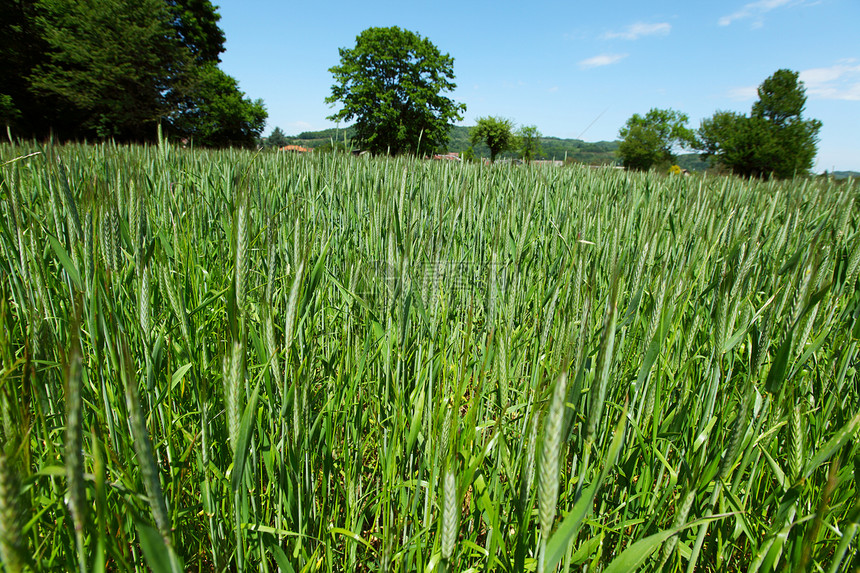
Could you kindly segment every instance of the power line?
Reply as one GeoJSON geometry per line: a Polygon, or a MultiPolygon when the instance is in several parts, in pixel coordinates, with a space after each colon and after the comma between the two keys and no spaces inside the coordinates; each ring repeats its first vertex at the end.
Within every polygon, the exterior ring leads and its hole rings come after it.
{"type": "Polygon", "coordinates": [[[609,107],[608,107],[602,111],[583,131],[576,139],[581,139],[582,137],[588,130],[589,129],[608,111],[609,107]]]}

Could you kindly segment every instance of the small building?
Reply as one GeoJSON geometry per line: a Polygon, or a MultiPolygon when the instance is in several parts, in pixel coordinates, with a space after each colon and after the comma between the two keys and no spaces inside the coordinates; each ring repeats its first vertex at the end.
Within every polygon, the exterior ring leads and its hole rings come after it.
{"type": "Polygon", "coordinates": [[[434,154],[433,158],[434,160],[453,161],[461,161],[460,155],[457,151],[445,154],[434,154]]]}
{"type": "Polygon", "coordinates": [[[311,149],[296,145],[289,145],[278,148],[282,151],[292,152],[299,153],[307,153],[311,151],[311,149]]]}

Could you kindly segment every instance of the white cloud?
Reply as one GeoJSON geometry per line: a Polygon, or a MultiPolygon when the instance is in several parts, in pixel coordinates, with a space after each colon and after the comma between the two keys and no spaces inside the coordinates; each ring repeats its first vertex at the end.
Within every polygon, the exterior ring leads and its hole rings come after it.
{"type": "Polygon", "coordinates": [[[579,64],[580,68],[587,69],[615,64],[629,55],[627,54],[602,54],[580,61],[579,64]]]}
{"type": "Polygon", "coordinates": [[[808,97],[815,99],[832,99],[839,100],[860,101],[860,64],[854,59],[847,59],[829,67],[808,69],[800,72],[800,80],[804,82],[808,97]]]}
{"type": "Polygon", "coordinates": [[[739,10],[727,16],[720,18],[718,22],[720,26],[727,26],[731,24],[735,21],[750,18],[754,18],[753,27],[761,27],[763,15],[775,9],[791,4],[799,4],[798,0],[759,0],[745,5],[739,10]]]}
{"type": "Polygon", "coordinates": [[[313,129],[313,125],[305,121],[294,121],[296,122],[291,122],[286,125],[287,129],[289,129],[296,133],[307,131],[311,131],[313,129]]]}
{"type": "Polygon", "coordinates": [[[557,86],[553,86],[547,90],[550,93],[555,93],[559,91],[559,87],[557,86]]]}
{"type": "Polygon", "coordinates": [[[656,35],[664,36],[669,34],[672,26],[668,23],[655,23],[651,24],[642,22],[638,22],[631,25],[619,32],[608,32],[601,36],[605,39],[613,39],[617,38],[629,40],[636,40],[642,37],[656,35]]]}
{"type": "MultiPolygon", "coordinates": [[[[856,59],[844,59],[829,67],[813,68],[800,71],[799,78],[804,84],[808,98],[813,99],[860,101],[860,62],[856,59]]],[[[732,99],[740,101],[752,101],[758,97],[757,86],[743,86],[730,89],[726,95],[732,99]]]]}
{"type": "Polygon", "coordinates": [[[758,95],[757,86],[743,86],[730,89],[727,95],[732,99],[740,101],[746,101],[755,99],[758,95]]]}

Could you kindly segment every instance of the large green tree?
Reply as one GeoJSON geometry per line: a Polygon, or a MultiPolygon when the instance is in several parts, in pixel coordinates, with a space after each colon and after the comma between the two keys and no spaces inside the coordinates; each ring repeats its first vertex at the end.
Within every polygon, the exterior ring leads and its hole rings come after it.
{"type": "Polygon", "coordinates": [[[251,100],[241,91],[237,81],[217,67],[221,55],[225,50],[225,35],[218,25],[220,17],[215,6],[208,0],[166,0],[172,17],[171,26],[178,39],[192,59],[193,64],[180,77],[183,83],[177,88],[169,120],[174,135],[193,139],[195,145],[212,146],[254,146],[259,141],[268,114],[261,99],[251,100]]]}
{"type": "Polygon", "coordinates": [[[329,69],[336,81],[326,102],[330,104],[341,103],[341,109],[328,118],[337,121],[355,121],[355,138],[360,146],[374,153],[386,153],[390,154],[432,152],[446,147],[449,129],[453,122],[461,119],[466,106],[443,95],[455,88],[452,56],[443,53],[427,39],[415,33],[395,27],[368,28],[357,37],[355,48],[339,48],[340,64],[329,69]]]}
{"type": "Polygon", "coordinates": [[[805,120],[802,116],[806,101],[805,88],[797,72],[781,69],[765,80],[758,88],[758,99],[753,106],[749,116],[732,112],[718,111],[712,117],[703,120],[697,132],[696,148],[713,164],[722,166],[741,176],[766,178],[770,177],[787,178],[806,173],[812,168],[817,149],[818,134],[822,123],[817,120],[805,120]]]}
{"type": "Polygon", "coordinates": [[[483,141],[490,150],[490,159],[493,163],[498,155],[514,148],[517,142],[514,132],[514,124],[512,120],[500,117],[492,116],[478,118],[476,125],[470,132],[470,141],[473,146],[483,141]]]}
{"type": "Polygon", "coordinates": [[[32,72],[29,79],[33,91],[38,95],[59,101],[65,113],[53,121],[63,135],[71,135],[81,127],[83,132],[73,135],[91,135],[129,139],[142,138],[155,131],[154,126],[169,110],[166,94],[171,94],[176,86],[176,76],[165,71],[184,69],[187,65],[185,55],[169,24],[169,12],[164,0],[38,0],[39,14],[37,19],[49,48],[47,56],[32,72]]]}
{"type": "Polygon", "coordinates": [[[236,80],[224,72],[213,63],[207,63],[194,68],[190,91],[182,100],[180,106],[170,117],[171,125],[176,134],[192,139],[195,145],[218,147],[235,146],[251,147],[255,145],[265,126],[267,115],[263,100],[249,100],[239,88],[236,80]]]}
{"type": "Polygon", "coordinates": [[[18,135],[43,137],[51,131],[57,138],[112,137],[121,140],[152,140],[156,135],[155,123],[164,122],[167,133],[179,137],[196,137],[199,144],[244,145],[259,134],[266,115],[261,104],[244,97],[235,80],[215,67],[224,48],[224,34],[217,25],[220,17],[209,0],[0,0],[0,121],[10,125],[18,135]]]}
{"type": "Polygon", "coordinates": [[[671,163],[676,158],[675,149],[693,146],[694,132],[685,126],[689,118],[686,114],[670,109],[659,109],[653,108],[644,117],[635,113],[618,133],[622,140],[617,151],[625,168],[637,170],[647,170],[656,165],[671,163]]]}

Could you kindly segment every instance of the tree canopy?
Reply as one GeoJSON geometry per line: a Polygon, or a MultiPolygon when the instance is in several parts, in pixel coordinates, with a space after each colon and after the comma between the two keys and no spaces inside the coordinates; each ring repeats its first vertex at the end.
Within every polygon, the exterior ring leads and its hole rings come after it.
{"type": "Polygon", "coordinates": [[[265,147],[270,148],[278,148],[283,147],[289,144],[289,141],[285,134],[280,127],[275,127],[271,133],[265,140],[265,147]]]}
{"type": "Polygon", "coordinates": [[[490,151],[490,159],[493,163],[497,156],[501,153],[514,148],[517,142],[514,132],[514,124],[512,120],[500,117],[489,116],[482,118],[478,118],[476,126],[471,130],[470,139],[473,146],[480,142],[485,142],[490,151]]]}
{"type": "Polygon", "coordinates": [[[185,65],[178,57],[178,45],[172,40],[167,5],[161,0],[137,0],[133,2],[114,2],[111,10],[105,10],[100,0],[39,0],[41,12],[38,20],[49,48],[47,56],[32,72],[29,78],[32,90],[38,95],[60,101],[70,120],[64,128],[70,131],[79,126],[88,132],[101,137],[142,138],[169,109],[168,100],[163,94],[173,92],[177,80],[163,71],[176,64],[185,65]],[[122,21],[122,27],[114,25],[122,21]]]}
{"type": "Polygon", "coordinates": [[[653,108],[644,117],[636,114],[629,118],[624,127],[618,132],[622,140],[617,151],[625,168],[638,170],[647,170],[656,165],[672,163],[676,157],[675,148],[692,146],[694,139],[694,132],[685,126],[689,116],[674,110],[653,108]]]}
{"type": "Polygon", "coordinates": [[[194,68],[191,77],[192,87],[182,100],[177,110],[169,118],[174,129],[185,137],[194,139],[195,144],[207,146],[221,147],[233,145],[249,147],[254,146],[264,127],[267,114],[262,100],[251,101],[239,90],[237,81],[212,63],[207,63],[194,68]]]}
{"type": "Polygon", "coordinates": [[[789,178],[809,171],[812,167],[817,150],[818,133],[822,123],[817,120],[804,120],[802,114],[806,101],[805,88],[797,72],[781,69],[765,80],[758,88],[758,99],[753,105],[749,116],[727,111],[718,111],[712,117],[703,120],[697,132],[696,148],[713,164],[720,165],[741,176],[789,178]]]}
{"type": "Polygon", "coordinates": [[[466,106],[443,95],[455,88],[452,56],[443,53],[427,39],[415,33],[395,27],[369,28],[357,36],[355,48],[339,48],[340,64],[329,69],[336,81],[325,101],[330,104],[340,103],[343,107],[327,119],[338,121],[355,121],[355,138],[360,146],[374,153],[388,153],[392,154],[430,152],[446,148],[449,128],[453,122],[461,119],[466,106]]]}
{"type": "Polygon", "coordinates": [[[267,115],[261,101],[246,99],[235,80],[216,67],[224,48],[224,35],[218,26],[219,15],[210,0],[3,0],[0,10],[5,29],[0,40],[0,72],[5,84],[0,90],[3,118],[18,134],[42,137],[51,132],[59,138],[110,137],[123,141],[154,139],[156,123],[162,122],[169,135],[198,138],[198,144],[227,145],[246,145],[261,133],[267,115]]]}
{"type": "Polygon", "coordinates": [[[171,24],[178,38],[198,63],[211,62],[220,62],[220,54],[225,51],[225,35],[218,25],[220,17],[215,6],[208,0],[166,0],[172,17],[171,24]]]}
{"type": "Polygon", "coordinates": [[[533,125],[529,126],[524,126],[519,129],[517,133],[517,138],[519,145],[519,149],[523,159],[528,163],[542,153],[541,143],[540,139],[542,135],[536,126],[533,125]]]}

